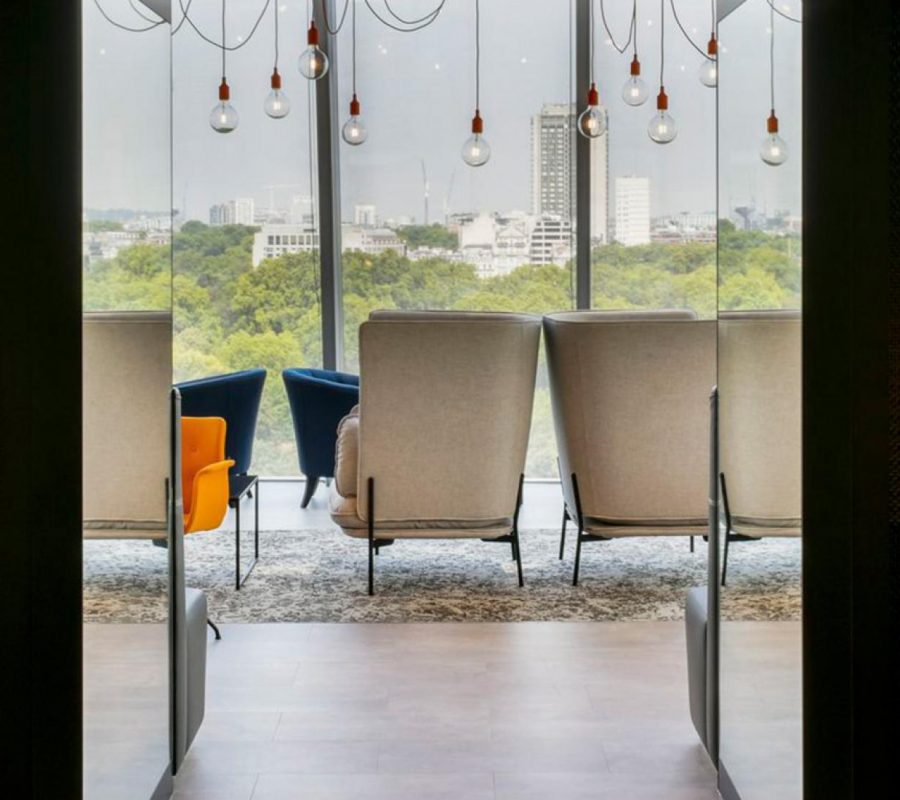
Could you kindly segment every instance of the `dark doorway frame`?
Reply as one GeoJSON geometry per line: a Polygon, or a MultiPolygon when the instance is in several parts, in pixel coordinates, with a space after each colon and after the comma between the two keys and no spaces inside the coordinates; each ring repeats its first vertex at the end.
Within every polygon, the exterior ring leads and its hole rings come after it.
{"type": "Polygon", "coordinates": [[[806,798],[877,797],[891,766],[891,742],[880,732],[896,707],[897,685],[896,657],[898,560],[898,532],[889,524],[888,494],[898,480],[897,430],[889,437],[889,411],[900,399],[889,395],[888,377],[898,366],[889,360],[889,325],[897,313],[898,291],[897,162],[890,125],[897,123],[896,3],[886,0],[864,3],[819,0],[805,4],[803,39],[804,99],[804,261],[803,422],[804,792],[806,798]]]}
{"type": "MultiPolygon", "coordinates": [[[[804,522],[804,647],[805,797],[840,798],[875,796],[891,763],[891,740],[880,732],[897,707],[895,646],[898,615],[898,514],[890,500],[897,497],[898,429],[888,379],[897,372],[898,332],[891,323],[900,294],[897,259],[897,157],[892,155],[891,126],[897,116],[896,12],[888,0],[864,3],[818,0],[807,5],[804,27],[804,259],[804,522]]],[[[6,522],[3,622],[6,679],[3,714],[12,735],[6,762],[17,766],[4,780],[23,797],[78,797],[81,793],[81,446],[80,439],[81,213],[80,4],[32,0],[0,4],[6,116],[0,158],[4,180],[5,303],[0,414],[6,424],[1,482],[6,522]]]]}
{"type": "Polygon", "coordinates": [[[3,186],[4,298],[0,408],[4,429],[0,476],[4,520],[2,624],[4,659],[3,717],[8,734],[4,786],[9,796],[78,798],[82,793],[81,494],[81,2],[18,1],[0,3],[0,60],[4,77],[4,123],[0,127],[3,186]]]}

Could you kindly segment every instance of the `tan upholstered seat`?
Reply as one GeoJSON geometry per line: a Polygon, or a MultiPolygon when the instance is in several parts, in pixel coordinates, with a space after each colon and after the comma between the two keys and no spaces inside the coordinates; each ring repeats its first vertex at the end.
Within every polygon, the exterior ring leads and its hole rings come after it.
{"type": "Polygon", "coordinates": [[[753,536],[795,536],[801,533],[801,424],[802,416],[801,383],[801,313],[797,310],[722,312],[719,324],[719,384],[720,470],[726,480],[729,515],[733,532],[753,536]]]}
{"type": "MultiPolygon", "coordinates": [[[[544,327],[552,401],[563,491],[569,517],[577,521],[580,513],[584,533],[597,537],[706,534],[707,530],[709,471],[709,398],[716,379],[716,322],[697,320],[691,311],[629,312],[563,312],[544,316],[544,327]]],[[[582,539],[579,535],[575,582],[582,539]]]]}
{"type": "Polygon", "coordinates": [[[358,421],[345,417],[338,434],[336,477],[329,502],[333,519],[349,536],[370,538],[376,547],[387,540],[407,538],[464,538],[499,539],[516,535],[515,522],[530,425],[540,332],[540,319],[526,314],[446,312],[376,312],[360,328],[360,401],[358,421]],[[374,514],[369,525],[369,479],[374,484],[374,514]],[[356,483],[347,479],[355,473],[356,483]]]}

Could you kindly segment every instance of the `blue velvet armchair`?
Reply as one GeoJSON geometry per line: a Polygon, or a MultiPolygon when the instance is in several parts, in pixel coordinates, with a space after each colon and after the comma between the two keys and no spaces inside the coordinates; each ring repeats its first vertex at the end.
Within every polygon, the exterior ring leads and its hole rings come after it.
{"type": "Polygon", "coordinates": [[[225,455],[236,463],[231,469],[232,476],[246,474],[250,468],[259,407],[267,373],[265,369],[254,369],[184,382],[176,385],[181,394],[182,415],[189,417],[222,417],[227,421],[225,455]]]}
{"type": "Polygon", "coordinates": [[[295,368],[284,370],[282,374],[291,409],[300,467],[307,480],[301,507],[306,508],[316,489],[320,478],[334,477],[335,449],[338,423],[359,401],[359,376],[327,370],[295,368]]]}

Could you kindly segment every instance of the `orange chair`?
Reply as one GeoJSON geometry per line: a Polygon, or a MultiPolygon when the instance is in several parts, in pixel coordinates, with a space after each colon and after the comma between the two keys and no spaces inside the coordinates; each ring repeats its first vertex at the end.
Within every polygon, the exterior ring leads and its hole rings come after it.
{"type": "Polygon", "coordinates": [[[228,508],[229,494],[229,470],[235,462],[225,457],[226,421],[219,417],[182,417],[182,484],[184,519],[184,530],[185,534],[218,528],[224,520],[228,508]]]}

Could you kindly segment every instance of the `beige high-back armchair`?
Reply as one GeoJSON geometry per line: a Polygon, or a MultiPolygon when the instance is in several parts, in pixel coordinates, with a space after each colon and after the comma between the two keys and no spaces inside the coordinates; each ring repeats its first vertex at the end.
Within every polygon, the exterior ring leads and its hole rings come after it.
{"type": "Polygon", "coordinates": [[[553,411],[565,507],[560,554],[562,559],[567,519],[577,522],[578,530],[573,585],[578,583],[582,543],[626,536],[703,534],[707,533],[709,480],[709,399],[716,380],[716,321],[697,320],[691,311],[621,312],[584,311],[555,313],[543,317],[553,411]]]}
{"type": "Polygon", "coordinates": [[[131,538],[165,540],[168,535],[166,482],[170,475],[170,398],[172,375],[172,320],[170,312],[90,312],[83,315],[83,538],[131,538]]]}
{"type": "Polygon", "coordinates": [[[329,502],[333,519],[348,536],[369,539],[369,594],[373,593],[374,553],[400,538],[475,538],[509,543],[516,558],[520,585],[522,580],[517,521],[533,400],[541,320],[526,314],[431,312],[378,312],[360,327],[360,406],[339,425],[334,482],[329,502]]]}
{"type": "Polygon", "coordinates": [[[719,324],[719,424],[721,485],[727,531],[722,577],[723,584],[727,573],[728,543],[737,540],[756,539],[766,536],[798,536],[801,532],[802,435],[801,356],[801,314],[799,310],[721,312],[719,324]]]}

